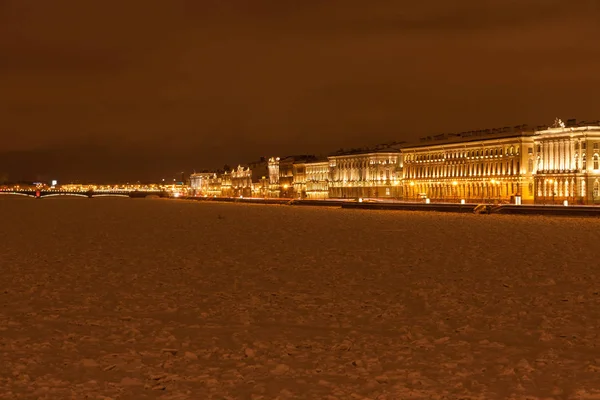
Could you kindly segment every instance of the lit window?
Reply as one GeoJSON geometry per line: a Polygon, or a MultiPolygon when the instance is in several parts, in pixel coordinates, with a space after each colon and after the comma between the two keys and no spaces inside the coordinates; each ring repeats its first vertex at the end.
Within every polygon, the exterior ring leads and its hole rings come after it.
{"type": "Polygon", "coordinates": [[[593,168],[594,170],[598,170],[599,169],[599,165],[598,154],[594,154],[593,159],[593,168]]]}

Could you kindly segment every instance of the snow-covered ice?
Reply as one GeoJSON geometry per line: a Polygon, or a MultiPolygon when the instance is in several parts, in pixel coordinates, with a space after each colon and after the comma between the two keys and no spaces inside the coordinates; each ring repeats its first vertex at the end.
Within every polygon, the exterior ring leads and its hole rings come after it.
{"type": "Polygon", "coordinates": [[[151,199],[48,199],[0,198],[0,399],[460,399],[600,399],[600,256],[598,251],[600,219],[555,217],[449,214],[208,203],[151,199]]]}

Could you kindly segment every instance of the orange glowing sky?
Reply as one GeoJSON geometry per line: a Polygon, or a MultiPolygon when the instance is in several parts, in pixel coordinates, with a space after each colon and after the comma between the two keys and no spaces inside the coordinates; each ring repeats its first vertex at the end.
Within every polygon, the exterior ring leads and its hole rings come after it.
{"type": "Polygon", "coordinates": [[[318,153],[393,140],[416,140],[420,135],[509,125],[550,123],[556,118],[600,119],[596,93],[600,87],[600,2],[593,0],[425,0],[419,1],[365,0],[270,0],[77,1],[0,0],[0,133],[0,173],[31,179],[158,179],[184,170],[212,168],[272,155],[318,153]]]}

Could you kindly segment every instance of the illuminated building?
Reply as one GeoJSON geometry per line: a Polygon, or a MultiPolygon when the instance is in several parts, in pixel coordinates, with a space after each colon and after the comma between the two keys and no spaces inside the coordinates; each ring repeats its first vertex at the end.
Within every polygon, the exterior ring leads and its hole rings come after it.
{"type": "Polygon", "coordinates": [[[278,157],[273,157],[269,159],[269,197],[289,198],[298,197],[302,197],[305,190],[305,169],[304,165],[308,162],[316,160],[316,157],[311,155],[297,155],[295,156],[287,156],[282,158],[278,157]]]}
{"type": "Polygon", "coordinates": [[[227,178],[229,178],[229,189],[230,187],[230,173],[213,173],[208,177],[207,182],[207,187],[206,191],[203,195],[209,197],[220,196],[224,196],[223,190],[227,187],[226,182],[227,184],[227,178]]]}
{"type": "Polygon", "coordinates": [[[408,201],[456,202],[461,201],[476,203],[484,202],[545,203],[569,201],[574,203],[593,204],[600,203],[600,123],[578,123],[569,119],[566,124],[557,119],[552,128],[542,127],[531,129],[524,125],[451,134],[422,138],[419,144],[401,146],[397,143],[381,145],[373,149],[361,149],[338,153],[322,159],[311,156],[298,156],[263,158],[259,161],[223,174],[194,174],[191,178],[192,189],[200,193],[208,192],[214,195],[254,197],[289,197],[314,199],[341,198],[353,199],[358,198],[402,199],[408,201]]]}
{"type": "Polygon", "coordinates": [[[306,198],[311,199],[325,199],[329,197],[329,163],[326,159],[321,161],[317,161],[305,163],[305,190],[306,198]]]}
{"type": "Polygon", "coordinates": [[[213,173],[203,172],[205,173],[195,173],[191,174],[189,179],[190,181],[190,188],[192,195],[197,196],[203,196],[209,194],[210,180],[217,174],[213,173]]]}
{"type": "Polygon", "coordinates": [[[464,200],[468,202],[507,202],[519,195],[523,203],[530,203],[534,201],[533,174],[533,140],[532,133],[524,126],[478,131],[424,138],[419,145],[407,146],[402,149],[403,157],[403,181],[405,200],[420,200],[426,198],[439,202],[464,200]]]}
{"type": "Polygon", "coordinates": [[[536,130],[534,137],[535,157],[534,161],[535,175],[535,198],[537,203],[550,203],[567,201],[579,204],[595,204],[600,203],[599,187],[600,173],[599,159],[600,127],[598,122],[589,123],[583,122],[578,124],[575,120],[569,120],[565,123],[558,119],[551,128],[536,130]]]}
{"type": "Polygon", "coordinates": [[[245,167],[238,165],[237,169],[232,170],[231,175],[231,184],[233,191],[233,196],[236,197],[252,197],[252,172],[249,167],[245,167]]]}
{"type": "Polygon", "coordinates": [[[288,156],[280,159],[279,164],[279,197],[284,198],[292,198],[294,193],[293,189],[294,182],[293,167],[295,160],[299,157],[295,156],[288,156]]]}
{"type": "Polygon", "coordinates": [[[306,162],[295,162],[293,165],[293,192],[295,198],[303,199],[307,197],[306,188],[306,162]]]}
{"type": "Polygon", "coordinates": [[[234,190],[232,184],[232,177],[234,170],[230,171],[226,171],[218,175],[217,179],[213,179],[212,182],[213,185],[212,188],[214,192],[213,196],[214,195],[225,197],[230,197],[234,196],[234,190]],[[220,187],[220,190],[217,189],[220,187]]]}
{"type": "Polygon", "coordinates": [[[252,162],[248,164],[251,170],[252,188],[252,197],[268,197],[269,193],[269,177],[268,162],[265,157],[261,157],[260,160],[252,162]]]}
{"type": "Polygon", "coordinates": [[[399,150],[388,150],[368,152],[353,152],[328,157],[329,169],[329,198],[402,198],[402,164],[399,150]]]}
{"type": "Polygon", "coordinates": [[[280,157],[271,157],[268,161],[268,197],[278,198],[280,196],[279,173],[279,167],[280,157]]]}

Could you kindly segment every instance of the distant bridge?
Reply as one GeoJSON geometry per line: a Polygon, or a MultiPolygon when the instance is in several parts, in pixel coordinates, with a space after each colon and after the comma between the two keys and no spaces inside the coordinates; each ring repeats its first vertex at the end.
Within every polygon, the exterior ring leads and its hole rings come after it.
{"type": "Polygon", "coordinates": [[[163,198],[171,197],[170,193],[166,191],[152,190],[100,190],[78,191],[56,190],[30,190],[0,189],[0,195],[17,195],[35,198],[55,197],[62,196],[85,197],[89,198],[100,197],[117,197],[144,198],[150,196],[155,196],[163,198]]]}

